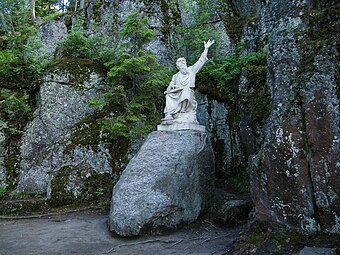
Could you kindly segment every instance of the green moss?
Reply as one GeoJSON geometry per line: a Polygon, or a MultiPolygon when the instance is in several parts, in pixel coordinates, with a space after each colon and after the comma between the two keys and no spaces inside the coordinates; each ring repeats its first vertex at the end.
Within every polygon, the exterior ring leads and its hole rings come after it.
{"type": "Polygon", "coordinates": [[[47,204],[47,200],[45,199],[22,199],[18,200],[12,200],[2,201],[2,203],[0,203],[0,214],[3,215],[17,215],[30,214],[34,212],[41,211],[46,211],[48,205],[47,204]]]}
{"type": "Polygon", "coordinates": [[[101,129],[100,127],[96,121],[96,118],[99,118],[102,114],[103,116],[103,112],[99,113],[96,113],[89,116],[85,118],[80,122],[82,123],[77,124],[74,129],[71,137],[67,145],[64,150],[64,153],[69,154],[73,152],[73,151],[78,145],[89,146],[95,151],[97,151],[101,138],[100,139],[101,129]]]}
{"type": "Polygon", "coordinates": [[[100,125],[98,124],[97,120],[103,118],[109,114],[105,109],[104,110],[98,111],[91,115],[85,118],[75,127],[71,137],[67,145],[64,150],[64,153],[68,154],[72,154],[75,148],[79,145],[90,147],[94,152],[98,151],[98,147],[101,141],[105,141],[105,144],[109,145],[107,149],[109,150],[112,157],[111,165],[115,173],[123,171],[122,166],[125,166],[127,162],[127,155],[130,145],[130,140],[123,137],[120,137],[113,139],[103,136],[103,132],[100,125]]]}
{"type": "Polygon", "coordinates": [[[70,74],[68,82],[72,85],[77,88],[82,88],[82,84],[86,81],[90,80],[90,74],[94,72],[105,75],[105,71],[103,66],[97,62],[88,59],[74,58],[62,58],[53,63],[50,68],[50,72],[55,75],[59,75],[66,71],[70,74]]]}
{"type": "Polygon", "coordinates": [[[111,194],[112,187],[114,183],[111,175],[107,173],[98,173],[93,171],[90,166],[86,165],[80,166],[66,166],[60,169],[59,171],[53,179],[51,183],[51,198],[48,202],[49,205],[54,207],[59,206],[70,204],[76,204],[88,202],[92,201],[103,202],[103,201],[107,203],[110,198],[111,194]],[[70,190],[67,190],[68,183],[71,186],[70,190]]]}
{"type": "Polygon", "coordinates": [[[227,0],[226,2],[225,9],[223,12],[222,19],[227,31],[227,33],[231,40],[235,43],[235,42],[239,42],[241,38],[244,25],[244,21],[235,9],[232,0],[227,0]]]}
{"type": "Polygon", "coordinates": [[[100,9],[103,4],[104,3],[100,0],[96,2],[93,6],[93,12],[94,20],[98,22],[101,20],[101,11],[100,9]]]}
{"type": "Polygon", "coordinates": [[[260,21],[260,18],[257,16],[253,16],[249,17],[246,21],[245,19],[245,26],[251,26],[260,21]]]}
{"type": "Polygon", "coordinates": [[[272,224],[268,222],[255,222],[248,231],[243,233],[238,237],[231,250],[229,250],[227,254],[234,255],[253,254],[255,250],[257,254],[296,254],[306,246],[336,248],[340,249],[340,236],[338,235],[325,234],[311,235],[307,236],[297,232],[289,230],[283,226],[272,224]]]}
{"type": "Polygon", "coordinates": [[[7,146],[6,144],[7,150],[7,154],[5,158],[4,163],[6,171],[6,184],[8,185],[6,188],[7,192],[11,192],[12,191],[16,188],[18,181],[18,168],[17,168],[19,161],[20,150],[19,145],[19,140],[14,140],[13,136],[12,135],[12,139],[7,140],[7,146]]]}
{"type": "Polygon", "coordinates": [[[269,92],[267,86],[266,82],[267,74],[267,67],[266,63],[253,63],[246,65],[243,69],[243,73],[247,81],[247,91],[249,92],[240,95],[240,99],[245,106],[249,109],[249,113],[251,118],[250,122],[250,126],[254,129],[262,126],[269,115],[270,114],[270,110],[269,106],[271,101],[269,92]]]}
{"type": "Polygon", "coordinates": [[[337,247],[335,246],[336,244],[339,249],[340,245],[340,237],[339,235],[322,233],[314,235],[304,235],[300,233],[295,231],[291,231],[287,229],[281,229],[281,230],[273,233],[271,237],[272,240],[276,242],[279,246],[292,245],[298,245],[303,244],[307,246],[309,245],[321,247],[337,247]]]}
{"type": "MultiPolygon", "coordinates": [[[[304,17],[305,23],[308,24],[308,29],[304,30],[300,32],[299,36],[303,37],[303,40],[298,40],[297,42],[299,47],[302,51],[302,62],[299,69],[297,72],[296,76],[302,79],[307,75],[304,74],[309,73],[317,72],[317,65],[313,64],[316,55],[324,55],[328,51],[329,57],[334,59],[334,63],[337,63],[336,55],[332,51],[333,47],[338,47],[333,43],[338,41],[338,34],[340,34],[340,26],[338,21],[340,14],[340,5],[332,5],[321,9],[317,9],[306,13],[304,17]]],[[[302,85],[307,81],[301,81],[302,85]]]]}
{"type": "Polygon", "coordinates": [[[74,196],[69,192],[65,190],[65,186],[68,181],[69,176],[70,176],[75,168],[76,167],[69,166],[65,166],[60,169],[58,173],[53,179],[51,182],[51,191],[52,189],[51,197],[49,203],[50,205],[55,206],[60,206],[62,205],[74,203],[74,196]]]}

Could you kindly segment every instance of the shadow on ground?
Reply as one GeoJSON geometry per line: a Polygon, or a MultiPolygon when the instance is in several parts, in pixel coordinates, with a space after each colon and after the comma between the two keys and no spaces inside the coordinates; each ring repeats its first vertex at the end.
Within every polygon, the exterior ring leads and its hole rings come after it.
{"type": "Polygon", "coordinates": [[[210,254],[223,254],[233,244],[240,232],[245,229],[245,225],[240,225],[233,227],[219,224],[210,221],[206,219],[202,219],[194,224],[182,228],[178,230],[155,236],[147,236],[136,238],[122,238],[109,234],[107,227],[107,220],[108,216],[105,212],[97,210],[87,210],[87,211],[67,213],[54,215],[46,215],[42,217],[34,218],[14,218],[0,219],[0,255],[58,255],[78,254],[87,255],[109,254],[130,255],[142,255],[193,254],[197,255],[210,254]]]}

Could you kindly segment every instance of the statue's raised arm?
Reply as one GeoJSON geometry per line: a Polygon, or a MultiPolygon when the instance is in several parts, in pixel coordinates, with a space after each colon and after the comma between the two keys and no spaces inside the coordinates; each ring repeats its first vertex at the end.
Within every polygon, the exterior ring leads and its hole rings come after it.
{"type": "Polygon", "coordinates": [[[182,57],[177,59],[176,64],[179,71],[173,76],[171,81],[167,89],[164,93],[166,94],[166,105],[164,110],[165,116],[163,120],[162,124],[172,124],[173,122],[186,123],[193,123],[197,124],[196,115],[197,103],[195,99],[195,95],[192,88],[195,87],[195,81],[196,75],[201,69],[208,59],[207,57],[209,48],[213,45],[215,41],[209,39],[206,43],[204,40],[204,49],[199,59],[191,66],[187,67],[186,59],[182,57]]]}
{"type": "Polygon", "coordinates": [[[192,70],[196,73],[195,74],[199,72],[202,68],[205,63],[207,62],[208,58],[208,56],[207,58],[209,48],[213,45],[215,41],[209,39],[206,43],[204,40],[204,49],[200,57],[197,61],[196,63],[191,66],[192,70]]]}
{"type": "Polygon", "coordinates": [[[204,50],[202,54],[203,56],[203,53],[205,57],[207,57],[208,49],[213,45],[215,41],[214,40],[210,40],[210,38],[206,43],[204,40],[204,50]]]}

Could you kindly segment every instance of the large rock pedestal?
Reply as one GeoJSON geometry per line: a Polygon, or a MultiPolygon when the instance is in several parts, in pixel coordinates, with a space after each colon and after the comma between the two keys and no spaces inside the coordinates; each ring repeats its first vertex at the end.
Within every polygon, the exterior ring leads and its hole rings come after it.
{"type": "Polygon", "coordinates": [[[187,131],[155,131],[150,134],[138,153],[129,163],[113,190],[109,220],[109,230],[121,236],[134,236],[152,232],[156,230],[174,228],[180,224],[194,222],[204,210],[208,208],[212,200],[214,185],[214,156],[210,140],[205,132],[185,130],[187,131]]]}

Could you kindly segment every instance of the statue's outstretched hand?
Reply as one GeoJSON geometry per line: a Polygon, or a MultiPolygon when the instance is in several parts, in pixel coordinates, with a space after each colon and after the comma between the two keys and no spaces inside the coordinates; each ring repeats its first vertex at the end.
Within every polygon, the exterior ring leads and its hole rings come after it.
{"type": "Polygon", "coordinates": [[[213,43],[214,45],[214,42],[216,41],[212,40],[209,39],[206,43],[204,40],[204,46],[207,50],[213,43]]]}

